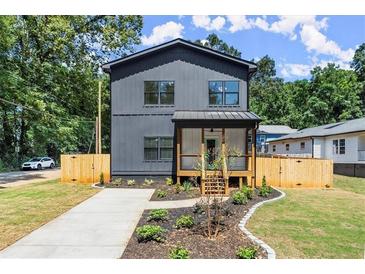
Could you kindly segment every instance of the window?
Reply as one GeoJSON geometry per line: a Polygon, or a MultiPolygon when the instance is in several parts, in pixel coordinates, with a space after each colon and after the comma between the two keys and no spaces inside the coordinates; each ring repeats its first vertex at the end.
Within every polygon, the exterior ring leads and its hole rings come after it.
{"type": "Polygon", "coordinates": [[[338,140],[333,140],[333,152],[334,154],[338,154],[339,150],[338,144],[338,140]]]}
{"type": "Polygon", "coordinates": [[[303,150],[305,149],[305,142],[301,142],[300,145],[300,149],[303,150]]]}
{"type": "Polygon", "coordinates": [[[171,160],[173,157],[173,138],[171,137],[145,137],[144,140],[144,159],[147,161],[168,160],[171,160]]]}
{"type": "Polygon", "coordinates": [[[345,154],[345,139],[340,139],[339,142],[339,154],[345,154]]]}
{"type": "Polygon", "coordinates": [[[273,145],[272,150],[274,152],[276,152],[276,145],[273,145]]]}
{"type": "Polygon", "coordinates": [[[144,84],[144,104],[147,105],[173,105],[174,103],[174,82],[172,81],[145,81],[144,84]]]}
{"type": "Polygon", "coordinates": [[[290,144],[287,144],[285,145],[286,151],[289,151],[290,147],[290,144]]]}
{"type": "Polygon", "coordinates": [[[158,160],[158,137],[145,137],[144,140],[144,159],[147,160],[158,160]]]}
{"type": "Polygon", "coordinates": [[[238,105],[239,103],[239,82],[237,81],[209,81],[209,105],[238,105]]]}
{"type": "Polygon", "coordinates": [[[161,137],[160,140],[160,159],[166,160],[164,159],[169,159],[169,160],[173,158],[173,138],[169,137],[161,137]]]}
{"type": "Polygon", "coordinates": [[[264,135],[260,135],[259,137],[259,141],[261,144],[265,143],[266,139],[266,136],[264,135]]]}

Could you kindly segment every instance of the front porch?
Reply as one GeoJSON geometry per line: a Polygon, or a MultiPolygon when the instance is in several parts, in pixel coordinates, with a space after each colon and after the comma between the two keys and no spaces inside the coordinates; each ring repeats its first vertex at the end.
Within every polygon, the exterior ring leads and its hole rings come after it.
{"type": "Polygon", "coordinates": [[[241,189],[245,180],[249,186],[254,187],[256,186],[255,176],[256,172],[256,130],[260,119],[255,115],[248,112],[189,112],[188,116],[185,112],[175,112],[173,120],[175,122],[176,136],[176,171],[177,183],[181,182],[181,177],[196,177],[200,179],[201,185],[200,184],[202,195],[211,194],[221,194],[228,195],[230,186],[229,184],[230,178],[237,178],[241,189]],[[218,167],[213,165],[216,159],[220,159],[222,164],[218,167]],[[250,138],[253,142],[248,142],[250,138]]]}

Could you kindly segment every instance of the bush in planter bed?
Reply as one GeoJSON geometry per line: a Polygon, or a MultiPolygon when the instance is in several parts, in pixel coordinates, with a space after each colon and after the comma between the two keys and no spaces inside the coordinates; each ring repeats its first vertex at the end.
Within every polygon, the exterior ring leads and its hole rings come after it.
{"type": "Polygon", "coordinates": [[[232,199],[233,204],[239,205],[246,204],[247,202],[247,198],[246,194],[240,191],[238,191],[234,193],[233,192],[232,199]]]}
{"type": "Polygon", "coordinates": [[[163,198],[167,196],[167,192],[163,190],[157,190],[157,198],[163,198]]]}
{"type": "Polygon", "coordinates": [[[151,210],[148,217],[148,221],[162,221],[167,220],[168,212],[166,209],[155,209],[151,210]]]}
{"type": "Polygon", "coordinates": [[[237,258],[242,259],[255,259],[257,251],[256,248],[252,247],[248,247],[244,248],[245,247],[239,247],[236,253],[237,258]]]}
{"type": "Polygon", "coordinates": [[[168,231],[164,229],[160,226],[156,225],[144,225],[140,227],[137,227],[136,231],[137,237],[139,242],[145,242],[153,240],[157,242],[162,242],[164,239],[164,233],[168,231]]]}
{"type": "Polygon", "coordinates": [[[194,220],[192,216],[190,215],[182,215],[178,218],[177,219],[175,224],[176,226],[176,228],[191,228],[194,224],[194,220]]]}
{"type": "Polygon", "coordinates": [[[240,192],[244,193],[248,199],[252,199],[253,197],[253,189],[250,188],[246,186],[243,186],[240,190],[240,192]]]}
{"type": "Polygon", "coordinates": [[[262,183],[261,187],[260,187],[258,195],[264,197],[268,197],[269,195],[272,191],[271,187],[266,185],[266,180],[265,176],[263,176],[262,183]]]}
{"type": "Polygon", "coordinates": [[[171,249],[169,253],[169,258],[172,259],[189,259],[189,252],[186,248],[180,247],[176,247],[172,249],[171,249]]]}

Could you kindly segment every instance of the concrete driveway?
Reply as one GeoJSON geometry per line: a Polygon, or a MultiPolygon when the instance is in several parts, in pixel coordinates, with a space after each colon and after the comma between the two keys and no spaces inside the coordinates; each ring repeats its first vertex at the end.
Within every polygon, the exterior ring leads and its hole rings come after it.
{"type": "Polygon", "coordinates": [[[60,178],[60,169],[56,168],[54,169],[35,170],[23,171],[19,171],[3,173],[0,173],[0,187],[10,187],[28,184],[36,182],[38,182],[57,179],[60,178]]]}
{"type": "Polygon", "coordinates": [[[92,197],[50,222],[29,234],[4,250],[0,251],[0,258],[119,258],[123,252],[146,206],[155,189],[105,189],[92,197]]]}

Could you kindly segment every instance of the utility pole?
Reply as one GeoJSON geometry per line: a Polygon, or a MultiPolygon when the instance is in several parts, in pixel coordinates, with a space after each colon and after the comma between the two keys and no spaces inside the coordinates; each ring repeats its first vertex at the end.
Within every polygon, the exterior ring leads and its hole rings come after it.
{"type": "Polygon", "coordinates": [[[102,83],[103,82],[99,81],[99,92],[98,109],[98,148],[98,153],[100,154],[102,153],[101,136],[101,95],[102,83]]]}
{"type": "Polygon", "coordinates": [[[98,117],[96,117],[95,124],[95,154],[99,154],[99,128],[98,130],[99,124],[98,117]]]}

